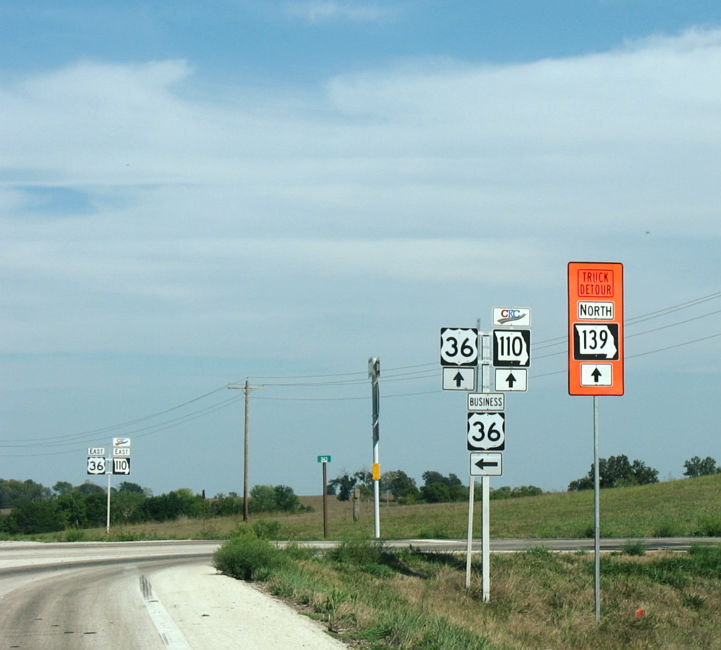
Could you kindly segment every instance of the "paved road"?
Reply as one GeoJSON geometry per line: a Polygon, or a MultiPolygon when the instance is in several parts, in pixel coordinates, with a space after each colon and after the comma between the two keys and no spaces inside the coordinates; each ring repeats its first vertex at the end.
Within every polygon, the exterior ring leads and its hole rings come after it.
{"type": "MultiPolygon", "coordinates": [[[[177,542],[83,543],[51,544],[0,542],[0,647],[42,650],[56,648],[135,649],[238,648],[342,648],[341,644],[324,634],[315,624],[241,582],[216,574],[209,561],[218,541],[177,542]]],[[[539,546],[556,551],[593,550],[593,539],[495,539],[491,541],[492,552],[515,552],[539,546]]],[[[694,544],[721,544],[721,538],[642,538],[647,550],[685,550],[694,544]]],[[[425,551],[464,552],[465,540],[418,540],[386,541],[387,547],[415,547],[425,551]]],[[[625,538],[602,540],[602,551],[619,550],[629,541],[625,538]]],[[[330,547],[337,542],[307,542],[315,548],[330,547]]],[[[474,552],[481,550],[475,542],[474,552]]]]}
{"type": "Polygon", "coordinates": [[[0,543],[0,648],[22,648],[34,650],[89,648],[104,650],[158,649],[185,650],[191,648],[220,650],[242,648],[264,649],[293,648],[312,650],[338,650],[346,647],[325,633],[321,626],[245,583],[219,574],[211,567],[210,557],[218,542],[155,542],[123,544],[26,544],[0,543]]]}

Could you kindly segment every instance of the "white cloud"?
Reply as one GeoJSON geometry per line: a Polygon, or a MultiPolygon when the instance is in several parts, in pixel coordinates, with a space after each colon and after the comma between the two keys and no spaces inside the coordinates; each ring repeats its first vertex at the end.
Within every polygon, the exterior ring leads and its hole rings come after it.
{"type": "Polygon", "coordinates": [[[236,97],[196,99],[194,70],[182,60],[136,65],[82,63],[0,86],[2,166],[12,177],[0,195],[4,250],[0,262],[6,319],[1,338],[5,350],[102,348],[108,345],[165,349],[187,348],[222,349],[240,321],[268,339],[278,329],[271,322],[283,311],[285,326],[323,322],[331,331],[358,309],[356,295],[372,295],[396,315],[430,309],[417,299],[430,290],[445,300],[471,286],[509,295],[551,290],[568,259],[634,259],[634,276],[687,292],[692,281],[701,294],[719,275],[712,269],[699,273],[704,256],[690,255],[690,237],[711,242],[721,231],[718,215],[718,162],[721,158],[721,90],[713,81],[721,64],[721,30],[635,43],[605,54],[504,66],[457,64],[395,68],[331,79],[325,88],[290,102],[271,93],[259,99],[238,87],[236,97]],[[40,218],[24,214],[22,188],[33,184],[70,187],[86,195],[95,213],[40,218]],[[144,335],[146,322],[163,335],[144,335]],[[403,295],[414,295],[413,306],[403,305],[403,295]],[[197,323],[184,332],[177,323],[197,323]]]}

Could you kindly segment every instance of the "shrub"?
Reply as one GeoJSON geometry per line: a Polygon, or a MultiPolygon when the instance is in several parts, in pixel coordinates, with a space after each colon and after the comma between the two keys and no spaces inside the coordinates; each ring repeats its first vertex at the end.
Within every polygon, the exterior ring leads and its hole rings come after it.
{"type": "Polygon", "coordinates": [[[622,545],[622,552],[627,555],[636,556],[641,556],[645,555],[646,550],[645,545],[642,541],[638,540],[629,540],[622,545]]]}
{"type": "Polygon", "coordinates": [[[675,520],[663,520],[655,525],[652,535],[654,537],[672,537],[679,536],[682,531],[681,527],[675,520]]]}
{"type": "Polygon", "coordinates": [[[347,540],[327,553],[326,558],[339,564],[341,569],[351,570],[358,570],[379,577],[390,577],[394,571],[387,565],[394,562],[393,556],[384,552],[382,542],[363,540],[347,540]]]}
{"type": "Polygon", "coordinates": [[[275,570],[288,561],[281,551],[268,541],[251,534],[243,534],[235,537],[221,546],[215,553],[213,557],[213,565],[216,569],[224,574],[238,579],[262,581],[267,580],[275,570]]]}
{"type": "Polygon", "coordinates": [[[699,536],[703,536],[714,537],[721,536],[721,517],[708,515],[700,519],[699,523],[699,527],[696,533],[699,536]]]}
{"type": "Polygon", "coordinates": [[[381,563],[383,554],[382,543],[366,540],[345,540],[338,546],[328,551],[327,557],[336,562],[344,564],[364,565],[373,563],[377,564],[381,563]]]}
{"type": "Polygon", "coordinates": [[[86,532],[81,529],[67,529],[64,534],[64,542],[74,542],[83,541],[86,537],[86,532]]]}
{"type": "Polygon", "coordinates": [[[282,527],[280,522],[276,520],[266,520],[258,520],[252,524],[252,529],[256,536],[261,539],[265,539],[269,540],[278,538],[282,527]]]}

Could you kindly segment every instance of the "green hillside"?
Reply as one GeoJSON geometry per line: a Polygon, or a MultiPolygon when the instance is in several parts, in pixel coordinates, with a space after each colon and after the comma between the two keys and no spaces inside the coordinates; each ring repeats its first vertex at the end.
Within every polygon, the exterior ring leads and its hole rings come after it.
{"type": "MultiPolygon", "coordinates": [[[[634,487],[606,489],[601,491],[601,528],[603,537],[680,536],[696,535],[721,536],[721,474],[634,487]]],[[[593,517],[593,490],[578,492],[550,493],[534,497],[494,500],[490,504],[491,535],[497,537],[592,537],[593,517]]],[[[458,538],[466,536],[467,502],[402,506],[381,504],[381,536],[389,538],[438,537],[458,538]]],[[[361,507],[361,521],[352,523],[351,504],[330,498],[330,537],[341,537],[351,531],[372,530],[372,503],[364,502],[361,507]]],[[[315,508],[316,512],[280,518],[285,532],[290,535],[312,536],[312,530],[320,530],[321,497],[306,497],[301,499],[315,508]]],[[[474,519],[477,534],[480,529],[480,503],[476,501],[474,519]]]]}
{"type": "MultiPolygon", "coordinates": [[[[601,490],[601,524],[603,537],[721,536],[721,474],[634,487],[601,490]]],[[[576,538],[591,537],[593,533],[593,490],[578,492],[550,493],[532,497],[492,500],[490,504],[491,537],[545,537],[576,538]]],[[[381,533],[383,538],[465,538],[467,529],[467,502],[408,505],[381,502],[381,533]]],[[[162,523],[154,522],[113,527],[111,537],[122,539],[222,538],[228,536],[242,520],[237,516],[197,519],[183,518],[162,523]]],[[[318,496],[299,497],[303,504],[313,506],[312,512],[289,515],[285,514],[251,515],[251,523],[259,521],[277,521],[277,537],[283,539],[322,539],[322,498],[318,496]]],[[[373,533],[373,504],[369,500],[361,503],[359,521],[353,522],[351,502],[343,502],[328,496],[329,518],[329,538],[371,537],[373,533]]],[[[72,531],[31,536],[37,539],[104,539],[105,528],[85,531],[72,531]]],[[[481,505],[477,500],[474,515],[474,537],[480,537],[481,505]]]]}

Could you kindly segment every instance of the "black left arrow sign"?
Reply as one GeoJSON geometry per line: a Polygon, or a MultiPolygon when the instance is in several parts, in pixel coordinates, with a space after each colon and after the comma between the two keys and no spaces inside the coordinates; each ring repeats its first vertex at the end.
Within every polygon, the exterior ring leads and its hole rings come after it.
{"type": "Polygon", "coordinates": [[[497,467],[499,463],[496,461],[492,461],[482,458],[475,462],[476,467],[482,470],[488,467],[497,467]]]}

